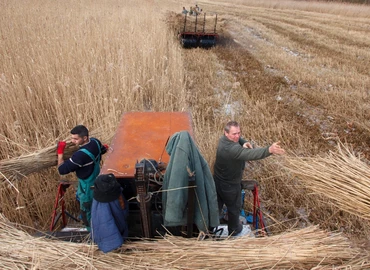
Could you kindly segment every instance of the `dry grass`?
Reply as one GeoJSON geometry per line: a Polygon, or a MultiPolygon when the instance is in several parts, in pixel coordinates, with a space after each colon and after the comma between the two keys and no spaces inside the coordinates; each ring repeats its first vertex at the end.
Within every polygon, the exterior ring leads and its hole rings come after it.
{"type": "MultiPolygon", "coordinates": [[[[36,0],[21,4],[11,1],[3,1],[1,11],[1,47],[0,76],[1,110],[0,131],[1,136],[0,151],[3,175],[8,174],[7,165],[23,174],[30,173],[28,165],[30,161],[34,170],[56,164],[53,151],[58,140],[68,137],[68,132],[75,124],[84,124],[91,130],[97,130],[101,128],[105,131],[96,135],[104,142],[108,144],[122,112],[134,110],[184,110],[185,104],[181,51],[168,36],[173,35],[168,33],[165,23],[153,2],[149,1],[143,6],[137,6],[135,1],[127,1],[123,4],[119,1],[91,1],[41,2],[36,0]]],[[[49,219],[59,177],[54,170],[45,170],[41,175],[30,175],[23,181],[15,184],[15,188],[3,185],[0,191],[1,209],[11,220],[44,229],[49,219]],[[14,211],[20,206],[27,206],[21,209],[14,211]]]]}
{"type": "Polygon", "coordinates": [[[370,56],[367,49],[370,45],[370,41],[367,37],[369,18],[356,18],[309,12],[303,9],[290,10],[272,9],[243,5],[236,7],[220,7],[209,5],[223,15],[233,39],[237,42],[248,48],[261,63],[266,73],[283,78],[288,87],[281,87],[270,92],[281,102],[285,104],[308,125],[314,126],[319,125],[322,133],[340,132],[348,140],[362,140],[366,139],[363,133],[367,126],[369,111],[369,92],[370,82],[367,70],[369,66],[370,56]],[[348,128],[347,124],[357,124],[348,128]],[[352,127],[358,131],[353,133],[352,127]]]}
{"type": "Polygon", "coordinates": [[[2,55],[0,80],[2,121],[0,127],[3,142],[0,146],[2,159],[19,156],[30,149],[34,150],[53,145],[56,138],[65,137],[66,131],[78,123],[83,123],[91,129],[99,128],[104,122],[108,132],[113,132],[117,121],[123,111],[138,110],[181,110],[185,107],[183,93],[183,73],[180,50],[172,41],[167,39],[169,35],[160,13],[155,12],[156,6],[150,2],[142,8],[131,4],[135,1],[128,1],[123,4],[118,1],[109,1],[104,4],[98,1],[65,2],[59,3],[32,1],[20,5],[11,1],[5,1],[1,19],[1,34],[4,38],[1,49],[2,55]]]}
{"type": "MultiPolygon", "coordinates": [[[[226,117],[235,118],[242,123],[244,136],[255,141],[260,146],[280,139],[283,144],[293,155],[306,156],[313,156],[335,150],[336,140],[348,141],[355,153],[362,153],[365,159],[369,159],[369,96],[370,78],[367,72],[369,60],[368,48],[370,43],[367,37],[370,12],[366,6],[360,11],[358,6],[330,4],[332,11],[315,12],[311,9],[304,8],[305,2],[278,1],[282,4],[293,4],[288,8],[271,8],[267,6],[269,1],[259,2],[247,1],[238,5],[227,5],[226,1],[218,3],[205,1],[199,4],[203,8],[218,12],[220,20],[224,26],[221,30],[224,38],[222,46],[215,50],[224,72],[229,74],[228,85],[224,82],[221,87],[213,86],[222,97],[221,101],[232,108],[232,112],[222,111],[220,118],[226,117]],[[345,14],[352,8],[360,12],[354,14],[345,14]],[[329,14],[335,10],[339,11],[333,16],[329,14]]],[[[294,226],[304,226],[313,222],[331,229],[343,229],[354,234],[368,234],[368,223],[362,219],[345,213],[322,196],[314,195],[302,185],[291,178],[272,157],[262,162],[252,162],[245,177],[258,179],[262,186],[261,190],[264,205],[277,231],[282,231],[294,226]]],[[[307,3],[314,6],[319,3],[307,3]]]]}
{"type": "Polygon", "coordinates": [[[369,265],[366,253],[362,253],[359,249],[352,248],[347,239],[338,233],[327,233],[313,226],[300,230],[287,232],[279,236],[264,238],[252,238],[244,237],[233,240],[214,241],[208,240],[200,241],[169,236],[155,241],[128,242],[119,250],[113,253],[104,254],[98,250],[95,245],[64,242],[62,248],[60,242],[41,238],[35,238],[14,226],[1,216],[0,225],[0,266],[4,269],[16,268],[49,269],[68,269],[73,268],[98,269],[214,269],[215,265],[219,269],[269,269],[273,268],[308,269],[327,269],[337,266],[341,269],[349,265],[354,269],[360,269],[369,265]],[[233,256],[229,256],[232,249],[233,256]]]}
{"type": "MultiPolygon", "coordinates": [[[[49,147],[28,155],[24,155],[16,158],[1,161],[0,165],[0,169],[1,173],[0,178],[3,182],[12,185],[14,181],[19,180],[33,173],[42,171],[49,168],[57,165],[56,146],[52,147],[49,147]]],[[[70,158],[76,150],[74,146],[67,145],[65,153],[65,159],[70,158]]]]}
{"type": "MultiPolygon", "coordinates": [[[[5,213],[8,218],[21,224],[27,225],[31,231],[34,228],[46,230],[49,226],[51,221],[51,214],[59,181],[68,181],[77,182],[75,175],[70,175],[61,177],[55,168],[57,164],[56,146],[51,146],[27,155],[0,161],[0,196],[2,203],[0,208],[0,212],[5,213]]],[[[67,202],[66,207],[68,211],[77,216],[78,211],[77,203],[75,203],[74,196],[77,185],[73,184],[69,189],[65,196],[67,202]]],[[[110,141],[112,135],[108,134],[101,129],[97,129],[90,132],[93,137],[99,137],[103,142],[110,141]]],[[[65,150],[65,158],[69,158],[76,149],[72,144],[68,144],[65,150]]]]}
{"type": "Polygon", "coordinates": [[[329,199],[340,209],[363,219],[370,220],[370,205],[369,196],[370,190],[369,165],[356,156],[352,151],[342,144],[338,144],[338,152],[330,152],[327,156],[321,157],[287,157],[283,166],[295,177],[314,193],[320,194],[329,199]]]}
{"type": "MultiPolygon", "coordinates": [[[[36,173],[57,165],[57,153],[56,155],[57,146],[47,147],[33,153],[27,155],[23,155],[11,159],[1,160],[0,163],[0,180],[5,183],[12,185],[14,181],[22,179],[33,173],[36,173]]],[[[102,128],[100,128],[100,132],[97,130],[89,132],[92,137],[98,137],[103,143],[111,140],[113,135],[103,132],[102,128]]],[[[66,159],[70,158],[77,149],[73,144],[69,142],[69,138],[64,139],[68,142],[64,154],[64,158],[66,159]]]]}
{"type": "MultiPolygon", "coordinates": [[[[2,42],[0,46],[0,113],[0,155],[2,163],[49,148],[51,156],[57,140],[68,137],[68,131],[76,124],[84,124],[93,130],[103,126],[107,136],[111,137],[122,113],[128,111],[190,111],[193,118],[196,142],[212,168],[218,138],[222,133],[223,123],[233,118],[241,123],[244,136],[263,146],[279,139],[292,156],[309,157],[325,156],[328,151],[336,151],[335,140],[347,141],[355,153],[363,153],[365,160],[370,158],[369,137],[369,99],[370,79],[367,71],[370,63],[369,8],[354,5],[297,1],[204,1],[197,3],[207,13],[218,13],[218,31],[222,37],[218,47],[210,50],[182,50],[176,40],[170,11],[180,12],[183,5],[190,6],[193,2],[183,4],[173,1],[104,1],[56,2],[33,0],[21,4],[9,0],[1,2],[0,17],[2,42]]],[[[250,163],[247,177],[258,179],[265,214],[274,233],[316,224],[331,230],[343,229],[348,235],[369,238],[369,223],[362,218],[348,214],[335,205],[335,193],[330,201],[323,195],[314,194],[301,182],[293,180],[277,159],[272,157],[263,161],[250,163]]],[[[59,177],[54,168],[38,174],[31,174],[23,181],[16,182],[14,187],[3,184],[0,190],[1,211],[12,221],[43,229],[47,228],[59,177]]],[[[357,169],[356,165],[348,161],[344,166],[351,171],[357,169]]],[[[344,172],[333,167],[330,172],[333,176],[344,172]]],[[[363,179],[358,173],[353,175],[352,181],[363,179]]],[[[359,266],[354,260],[353,267],[359,266]]]]}
{"type": "MultiPolygon", "coordinates": [[[[54,168],[44,170],[42,174],[33,174],[29,176],[21,181],[14,182],[13,185],[3,184],[1,186],[0,200],[1,200],[0,212],[6,215],[6,217],[16,223],[24,225],[28,230],[30,232],[34,232],[35,230],[48,231],[51,223],[52,213],[58,187],[59,181],[76,181],[75,177],[71,175],[66,178],[61,178],[54,168]]],[[[75,216],[78,216],[79,211],[79,207],[75,199],[77,185],[72,185],[65,194],[66,208],[69,212],[75,216]]]]}
{"type": "Polygon", "coordinates": [[[290,10],[295,12],[298,10],[304,11],[347,16],[354,17],[364,17],[369,18],[370,7],[367,5],[362,5],[346,3],[337,3],[321,1],[307,0],[309,1],[293,0],[267,0],[263,1],[253,0],[239,0],[233,1],[231,6],[227,1],[217,0],[215,1],[204,1],[198,2],[200,6],[203,6],[203,3],[208,5],[209,4],[215,6],[231,7],[235,10],[246,7],[251,8],[271,9],[278,10],[290,10]]]}

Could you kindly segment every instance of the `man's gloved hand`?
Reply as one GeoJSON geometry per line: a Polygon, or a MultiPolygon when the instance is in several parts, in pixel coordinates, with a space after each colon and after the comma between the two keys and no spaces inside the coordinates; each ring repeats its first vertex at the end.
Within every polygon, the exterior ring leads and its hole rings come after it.
{"type": "Polygon", "coordinates": [[[57,145],[57,154],[63,154],[66,146],[66,142],[64,141],[59,141],[57,145]]]}

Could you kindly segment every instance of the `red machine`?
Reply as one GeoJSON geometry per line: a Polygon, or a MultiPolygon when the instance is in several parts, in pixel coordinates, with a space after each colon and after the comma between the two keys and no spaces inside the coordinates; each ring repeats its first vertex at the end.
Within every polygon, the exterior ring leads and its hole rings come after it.
{"type": "MultiPolygon", "coordinates": [[[[164,174],[165,166],[169,161],[169,155],[166,153],[165,148],[169,138],[175,133],[181,131],[188,131],[190,135],[193,135],[191,118],[189,113],[175,112],[131,112],[123,114],[115,135],[110,145],[111,150],[105,158],[103,166],[101,170],[101,174],[106,174],[113,173],[123,188],[123,193],[129,204],[129,235],[132,237],[141,237],[150,238],[157,234],[165,233],[163,226],[162,213],[162,207],[161,190],[164,174]]],[[[189,219],[189,228],[193,222],[189,219]]],[[[189,198],[191,194],[192,189],[189,189],[189,198]]],[[[189,207],[193,204],[189,203],[189,207]]]]}
{"type": "MultiPolygon", "coordinates": [[[[104,164],[101,169],[101,174],[114,174],[123,189],[123,195],[128,200],[129,208],[129,217],[128,221],[130,237],[149,238],[166,232],[163,226],[162,199],[161,190],[166,166],[170,158],[165,149],[170,136],[179,131],[186,131],[193,137],[193,132],[191,118],[189,113],[175,112],[130,112],[124,113],[118,126],[114,137],[110,145],[110,149],[104,158],[104,164]]],[[[73,216],[66,210],[64,197],[66,190],[70,186],[70,182],[60,182],[58,189],[52,215],[50,230],[52,235],[61,239],[74,239],[79,242],[89,232],[73,228],[67,228],[67,219],[70,218],[79,223],[79,219],[73,216]],[[62,220],[61,231],[56,231],[58,220],[62,220]]],[[[189,188],[188,194],[188,225],[178,231],[186,231],[188,236],[192,236],[195,197],[193,188],[189,188]]],[[[194,186],[194,179],[189,178],[190,186],[194,186]]]]}

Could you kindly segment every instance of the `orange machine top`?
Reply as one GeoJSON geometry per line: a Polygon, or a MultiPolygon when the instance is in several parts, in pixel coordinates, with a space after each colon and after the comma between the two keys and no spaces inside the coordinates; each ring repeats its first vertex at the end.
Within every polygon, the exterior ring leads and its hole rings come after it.
{"type": "Polygon", "coordinates": [[[135,173],[135,163],[144,159],[152,159],[168,163],[169,157],[165,150],[165,146],[170,136],[177,132],[185,130],[189,132],[192,137],[193,134],[191,118],[189,113],[175,112],[131,112],[124,113],[122,117],[113,139],[101,170],[101,174],[113,173],[118,178],[133,178],[135,173]]]}

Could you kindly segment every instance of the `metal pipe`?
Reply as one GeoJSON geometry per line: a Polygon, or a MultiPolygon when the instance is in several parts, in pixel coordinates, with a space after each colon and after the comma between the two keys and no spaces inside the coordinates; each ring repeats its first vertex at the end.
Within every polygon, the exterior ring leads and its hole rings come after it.
{"type": "Polygon", "coordinates": [[[204,17],[203,26],[203,34],[205,31],[206,17],[206,13],[204,13],[204,17]]]}
{"type": "Polygon", "coordinates": [[[195,26],[195,32],[194,30],[195,34],[197,31],[197,19],[198,15],[196,13],[195,26]]]}
{"type": "Polygon", "coordinates": [[[216,13],[215,24],[214,29],[214,33],[216,33],[217,17],[217,15],[216,13]]]}
{"type": "Polygon", "coordinates": [[[185,33],[186,28],[186,24],[187,14],[185,14],[184,23],[183,33],[184,31],[185,33]]]}

